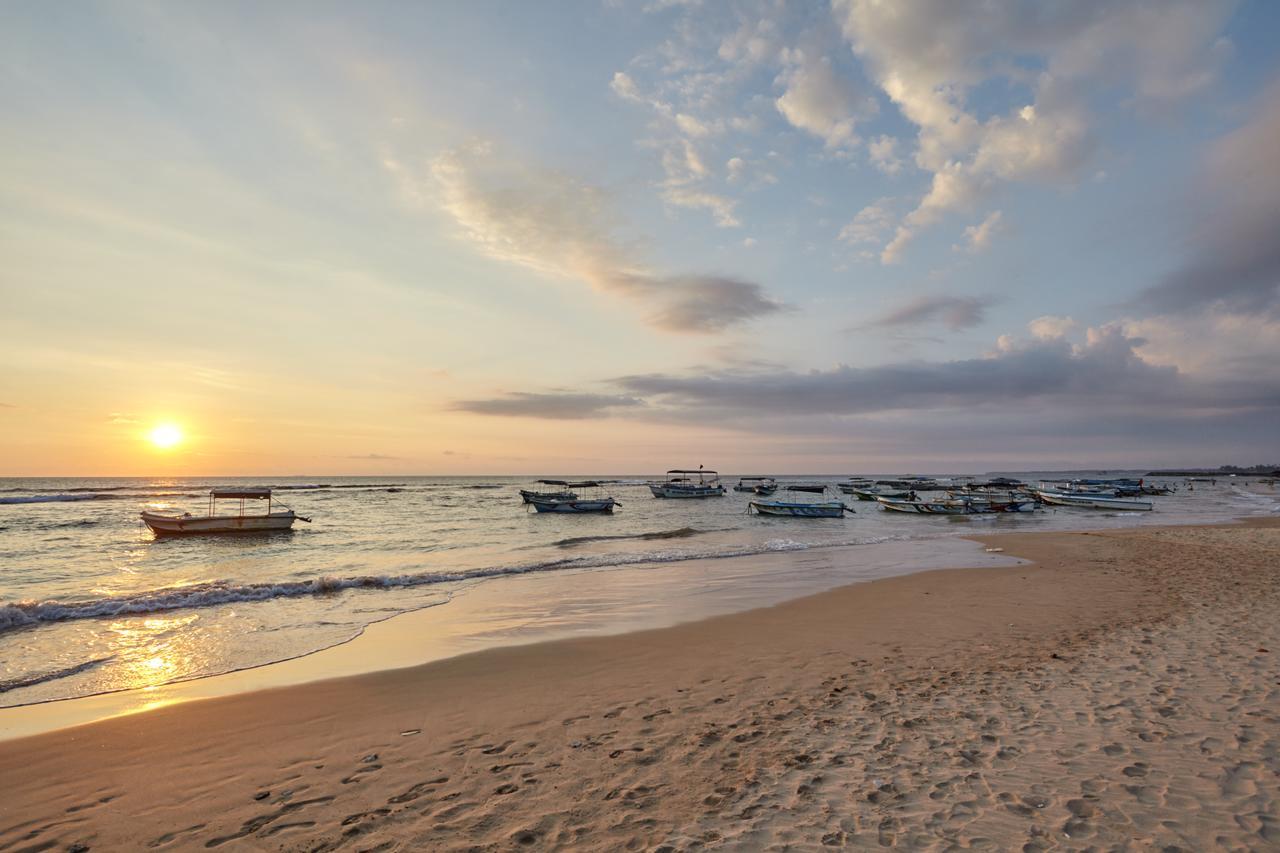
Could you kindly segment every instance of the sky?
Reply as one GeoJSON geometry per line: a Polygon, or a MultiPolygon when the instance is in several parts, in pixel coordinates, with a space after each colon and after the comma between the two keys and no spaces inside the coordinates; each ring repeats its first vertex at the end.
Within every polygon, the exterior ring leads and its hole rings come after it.
{"type": "Polygon", "coordinates": [[[1198,0],[718,2],[406,3],[17,2],[0,14],[0,476],[308,474],[631,473],[695,466],[760,473],[942,472],[1280,463],[1280,3],[1198,0]]]}

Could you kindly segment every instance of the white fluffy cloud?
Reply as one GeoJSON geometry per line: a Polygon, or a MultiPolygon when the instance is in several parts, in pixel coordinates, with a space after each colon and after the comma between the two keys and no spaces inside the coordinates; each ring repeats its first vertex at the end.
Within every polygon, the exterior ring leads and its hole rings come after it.
{"type": "Polygon", "coordinates": [[[1028,322],[1028,328],[1032,335],[1039,339],[1046,340],[1064,337],[1077,326],[1073,318],[1066,316],[1045,315],[1028,322]]]}
{"type": "Polygon", "coordinates": [[[997,210],[990,214],[980,223],[966,227],[963,233],[963,243],[957,245],[953,248],[971,253],[980,253],[989,248],[992,240],[1001,229],[1002,213],[997,210]]]}
{"type": "Polygon", "coordinates": [[[848,41],[885,94],[918,129],[915,164],[934,175],[930,189],[903,221],[881,256],[886,264],[898,260],[916,232],[953,211],[968,209],[1002,181],[1062,181],[1075,179],[1094,146],[1092,120],[1080,93],[1082,81],[1101,81],[1130,89],[1140,105],[1163,104],[1201,91],[1212,82],[1229,47],[1217,35],[1232,3],[1221,0],[1135,0],[1121,3],[1081,2],[1047,7],[1032,0],[997,0],[977,5],[935,0],[902,0],[890,4],[873,0],[834,0],[833,9],[848,41]],[[971,90],[997,77],[1031,92],[1031,98],[985,120],[968,102],[971,90]]]}
{"type": "Polygon", "coordinates": [[[815,55],[810,50],[788,50],[784,54],[785,68],[778,80],[786,89],[774,104],[790,124],[823,139],[826,146],[833,149],[850,146],[859,141],[855,133],[856,121],[875,112],[876,102],[862,94],[851,81],[837,73],[828,57],[815,55]]]}

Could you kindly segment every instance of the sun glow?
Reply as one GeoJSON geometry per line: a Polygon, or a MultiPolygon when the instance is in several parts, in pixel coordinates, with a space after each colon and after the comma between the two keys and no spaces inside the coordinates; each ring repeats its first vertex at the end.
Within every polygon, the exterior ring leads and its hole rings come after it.
{"type": "Polygon", "coordinates": [[[181,442],[183,435],[179,427],[170,423],[165,423],[156,426],[148,435],[149,439],[157,448],[166,449],[172,448],[181,442]]]}

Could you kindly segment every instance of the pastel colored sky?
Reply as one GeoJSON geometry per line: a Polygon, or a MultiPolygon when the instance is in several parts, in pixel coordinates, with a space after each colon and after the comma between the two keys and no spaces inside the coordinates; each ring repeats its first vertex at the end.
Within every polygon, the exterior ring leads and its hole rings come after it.
{"type": "Polygon", "coordinates": [[[607,1],[571,3],[5,3],[0,18],[0,475],[646,472],[687,465],[770,472],[942,471],[1280,462],[1280,3],[1201,0],[778,3],[607,1]],[[163,451],[144,436],[166,421],[181,426],[185,440],[163,451]]]}

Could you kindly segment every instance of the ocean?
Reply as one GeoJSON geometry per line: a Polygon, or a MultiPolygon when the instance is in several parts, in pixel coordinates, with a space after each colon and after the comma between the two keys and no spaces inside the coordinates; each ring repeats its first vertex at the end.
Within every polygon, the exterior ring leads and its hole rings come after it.
{"type": "MultiPolygon", "coordinates": [[[[521,618],[563,627],[608,625],[625,589],[630,604],[668,602],[675,583],[681,597],[701,603],[672,619],[768,603],[845,583],[945,565],[957,553],[946,544],[966,534],[1209,522],[1278,511],[1276,499],[1227,478],[1155,499],[1156,512],[1140,513],[1065,509],[995,516],[909,516],[843,497],[857,512],[843,519],[766,518],[747,514],[747,493],[699,500],[656,500],[634,474],[608,489],[622,504],[613,515],[535,514],[523,507],[517,490],[531,485],[530,477],[329,477],[0,479],[0,708],[191,680],[289,659],[350,641],[369,625],[409,611],[448,606],[455,597],[483,583],[490,600],[510,593],[509,613],[522,614],[520,575],[558,575],[567,581],[556,594],[565,606],[530,605],[521,618]],[[279,500],[314,520],[289,534],[155,538],[137,518],[143,508],[203,513],[213,486],[271,486],[279,500]],[[816,552],[847,548],[820,577],[802,578],[787,561],[757,561],[750,572],[698,573],[692,561],[784,552],[816,552]]],[[[835,483],[847,475],[778,478],[835,483]]],[[[1008,473],[1031,481],[1035,474],[1008,473]]]]}

